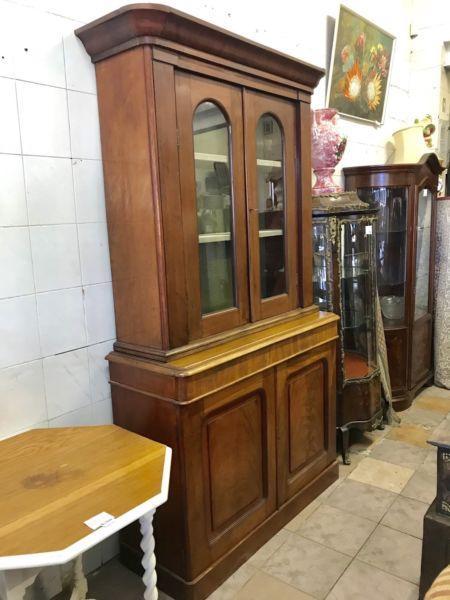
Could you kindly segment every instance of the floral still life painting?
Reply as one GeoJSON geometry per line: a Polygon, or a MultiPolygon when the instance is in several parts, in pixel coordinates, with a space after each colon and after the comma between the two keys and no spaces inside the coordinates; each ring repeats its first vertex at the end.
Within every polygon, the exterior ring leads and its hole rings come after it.
{"type": "Polygon", "coordinates": [[[328,83],[328,107],[336,109],[341,114],[382,124],[388,86],[394,42],[394,37],[342,5],[335,31],[333,54],[331,64],[331,70],[328,83]]]}

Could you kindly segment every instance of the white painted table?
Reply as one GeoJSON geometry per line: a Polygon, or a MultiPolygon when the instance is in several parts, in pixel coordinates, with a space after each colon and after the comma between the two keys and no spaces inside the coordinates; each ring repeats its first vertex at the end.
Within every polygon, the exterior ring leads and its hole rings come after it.
{"type": "Polygon", "coordinates": [[[141,524],[145,591],[144,600],[156,600],[157,596],[153,528],[152,521],[156,509],[167,500],[172,449],[112,425],[107,426],[33,430],[0,442],[0,600],[19,600],[43,568],[52,565],[60,565],[73,561],[71,600],[85,600],[87,592],[87,583],[83,571],[81,557],[83,553],[139,518],[141,524]],[[11,590],[6,571],[27,570],[16,575],[19,582],[11,590]]]}

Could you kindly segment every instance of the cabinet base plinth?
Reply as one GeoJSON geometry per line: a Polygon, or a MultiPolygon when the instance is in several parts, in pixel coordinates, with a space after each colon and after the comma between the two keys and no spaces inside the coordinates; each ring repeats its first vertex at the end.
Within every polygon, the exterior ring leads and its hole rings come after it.
{"type": "Polygon", "coordinates": [[[412,404],[415,397],[421,392],[423,388],[429,386],[433,384],[433,373],[429,373],[428,375],[417,384],[410,390],[398,395],[393,397],[393,407],[396,412],[400,412],[408,409],[412,404]]]}
{"type": "MultiPolygon", "coordinates": [[[[338,463],[334,461],[308,485],[288,501],[238,544],[201,574],[193,581],[186,581],[160,564],[157,559],[158,588],[177,600],[202,600],[209,595],[231,575],[286,524],[333,483],[339,478],[338,463]]],[[[140,554],[135,547],[131,547],[127,544],[121,542],[120,559],[123,564],[140,575],[142,571],[140,554]]],[[[158,547],[158,539],[156,539],[156,556],[158,547]]]]}

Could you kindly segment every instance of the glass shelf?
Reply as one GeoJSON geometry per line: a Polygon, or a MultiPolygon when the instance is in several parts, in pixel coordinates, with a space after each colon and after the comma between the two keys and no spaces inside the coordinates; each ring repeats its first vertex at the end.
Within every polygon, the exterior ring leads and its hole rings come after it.
{"type": "Polygon", "coordinates": [[[341,326],[343,330],[355,330],[367,325],[373,321],[367,317],[366,319],[362,320],[359,322],[354,324],[341,326]]]}
{"type": "Polygon", "coordinates": [[[341,279],[353,279],[359,277],[368,275],[370,272],[368,268],[356,267],[346,267],[342,269],[342,274],[341,279]]]}
{"type": "Polygon", "coordinates": [[[369,258],[369,254],[365,251],[361,251],[363,252],[348,253],[344,253],[344,258],[351,257],[356,257],[363,256],[367,259],[369,258]]]}
{"type": "Polygon", "coordinates": [[[387,227],[378,227],[377,232],[377,236],[383,235],[387,235],[395,233],[400,233],[405,234],[407,230],[405,229],[407,228],[398,228],[400,229],[394,228],[390,228],[386,226],[387,227]]]}

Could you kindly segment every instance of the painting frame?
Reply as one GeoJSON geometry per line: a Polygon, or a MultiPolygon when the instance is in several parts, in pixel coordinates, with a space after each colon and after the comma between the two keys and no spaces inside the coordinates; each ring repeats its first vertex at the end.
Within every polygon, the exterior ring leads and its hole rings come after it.
{"type": "Polygon", "coordinates": [[[381,126],[384,122],[389,91],[396,40],[395,36],[347,7],[341,3],[338,17],[335,23],[332,51],[327,83],[326,106],[335,109],[344,117],[381,126]],[[360,35],[347,39],[346,34],[348,27],[346,20],[354,22],[353,26],[359,26],[360,35]],[[361,67],[358,62],[363,56],[364,60],[361,67]],[[351,87],[351,80],[357,81],[355,86],[351,87]],[[353,78],[348,77],[353,73],[353,78]],[[353,99],[352,94],[357,94],[353,99]],[[378,43],[372,43],[378,39],[378,43]]]}

